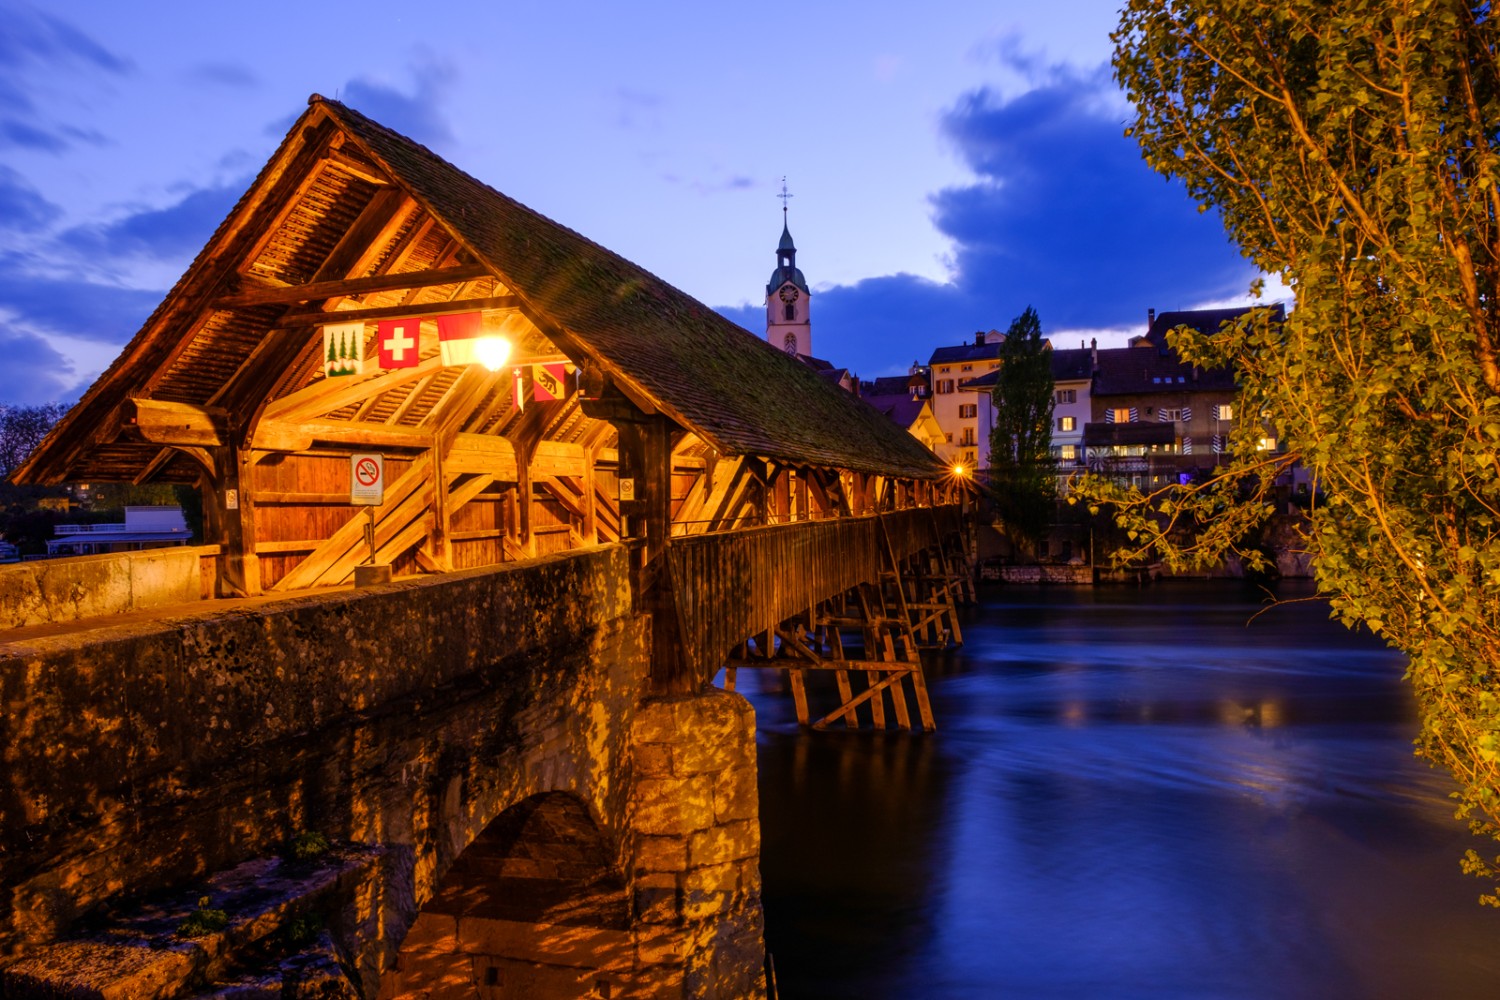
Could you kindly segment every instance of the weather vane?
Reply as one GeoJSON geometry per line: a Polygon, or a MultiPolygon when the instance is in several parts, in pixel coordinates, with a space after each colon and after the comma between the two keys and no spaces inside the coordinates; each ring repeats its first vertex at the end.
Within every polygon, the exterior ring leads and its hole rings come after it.
{"type": "Polygon", "coordinates": [[[787,200],[795,196],[787,191],[786,178],[784,175],[782,181],[781,193],[776,196],[783,201],[784,224],[786,222],[787,210],[787,200]]]}

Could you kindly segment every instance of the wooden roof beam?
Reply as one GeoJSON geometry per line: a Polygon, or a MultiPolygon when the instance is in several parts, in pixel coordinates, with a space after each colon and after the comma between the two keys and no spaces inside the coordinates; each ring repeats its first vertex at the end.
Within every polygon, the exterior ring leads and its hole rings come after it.
{"type": "Polygon", "coordinates": [[[316,300],[459,283],[492,276],[488,266],[476,264],[397,273],[388,273],[359,278],[313,282],[299,285],[281,286],[260,285],[219,299],[212,306],[216,309],[244,308],[273,304],[293,304],[316,300]]]}
{"type": "Polygon", "coordinates": [[[412,381],[425,378],[442,370],[440,357],[432,357],[411,368],[372,371],[361,375],[317,379],[306,387],[268,404],[264,411],[264,419],[293,422],[334,412],[346,406],[386,392],[412,381]]]}
{"type": "Polygon", "coordinates": [[[220,447],[228,441],[227,414],[221,410],[184,403],[140,398],[131,398],[126,405],[134,414],[127,412],[126,421],[136,429],[147,442],[166,446],[220,447]]]}
{"type": "Polygon", "coordinates": [[[394,306],[347,310],[309,310],[290,313],[282,317],[280,326],[319,325],[334,322],[345,322],[400,318],[419,316],[424,318],[475,311],[515,309],[519,300],[514,296],[503,296],[434,303],[413,303],[394,306]]]}

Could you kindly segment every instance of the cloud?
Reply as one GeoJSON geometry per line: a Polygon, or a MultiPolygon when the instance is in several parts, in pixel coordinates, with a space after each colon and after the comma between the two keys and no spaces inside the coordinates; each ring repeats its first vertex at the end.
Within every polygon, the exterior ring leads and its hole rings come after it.
{"type": "Polygon", "coordinates": [[[33,334],[0,328],[0,356],[3,360],[8,388],[0,402],[23,406],[35,405],[72,398],[75,379],[72,365],[42,338],[33,334]]]}
{"type": "Polygon", "coordinates": [[[441,62],[429,55],[421,55],[411,68],[416,93],[409,95],[388,84],[363,77],[352,79],[341,90],[341,99],[344,103],[388,127],[432,148],[454,145],[455,137],[451,124],[439,108],[443,98],[457,78],[457,73],[451,64],[441,62]]]}
{"type": "Polygon", "coordinates": [[[0,103],[9,113],[0,125],[0,147],[19,147],[57,153],[80,141],[102,143],[101,135],[44,118],[32,97],[38,83],[64,77],[72,83],[92,75],[122,76],[132,72],[133,65],[67,22],[24,4],[11,3],[0,18],[0,103]]]}
{"type": "Polygon", "coordinates": [[[7,229],[20,232],[34,232],[40,230],[59,216],[61,209],[48,201],[26,182],[22,175],[0,163],[0,230],[7,229]]]}
{"type": "Polygon", "coordinates": [[[71,277],[50,277],[15,266],[13,261],[0,256],[0,314],[8,314],[12,321],[0,325],[0,330],[24,330],[33,335],[52,333],[93,341],[122,344],[134,334],[162,298],[161,291],[124,288],[71,277]]]}
{"type": "MultiPolygon", "coordinates": [[[[942,190],[931,197],[934,225],[952,241],[951,282],[941,284],[904,274],[871,278],[855,284],[817,289],[813,301],[814,353],[868,375],[906,367],[914,354],[924,361],[934,347],[963,342],[979,329],[1004,328],[1030,304],[1036,308],[1047,332],[1143,327],[1147,307],[1177,308],[1243,296],[1256,271],[1231,245],[1215,213],[1200,213],[1179,182],[1168,182],[1145,165],[1134,142],[1123,136],[1124,102],[1103,68],[1089,73],[1014,56],[1009,66],[1027,72],[1034,85],[1009,99],[986,87],[962,96],[941,120],[942,133],[975,176],[971,183],[942,190]]],[[[753,330],[764,329],[761,308],[721,310],[753,330]]],[[[816,248],[805,248],[808,276],[816,283],[816,248]]]]}
{"type": "Polygon", "coordinates": [[[195,66],[187,72],[186,78],[191,82],[241,89],[248,89],[259,85],[260,80],[248,67],[237,63],[208,63],[195,66]]]}
{"type": "Polygon", "coordinates": [[[193,190],[174,204],[163,208],[142,209],[110,223],[77,226],[59,235],[58,242],[72,250],[107,259],[142,257],[158,260],[172,260],[190,258],[203,246],[249,184],[248,178],[219,187],[193,190]]]}

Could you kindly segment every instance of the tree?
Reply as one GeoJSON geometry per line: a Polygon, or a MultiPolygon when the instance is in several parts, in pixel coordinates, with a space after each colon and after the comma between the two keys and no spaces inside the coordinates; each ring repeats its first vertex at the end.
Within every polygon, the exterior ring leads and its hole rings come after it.
{"type": "MultiPolygon", "coordinates": [[[[1260,311],[1211,336],[1180,330],[1171,342],[1195,364],[1235,364],[1243,386],[1239,413],[1263,416],[1314,474],[1327,502],[1314,510],[1307,536],[1320,585],[1344,623],[1362,623],[1407,653],[1422,720],[1417,752],[1448,767],[1459,782],[1459,812],[1479,834],[1500,835],[1500,371],[1495,340],[1500,324],[1500,34],[1489,3],[1451,0],[1127,0],[1115,38],[1115,72],[1137,109],[1132,130],[1153,168],[1182,180],[1201,207],[1217,209],[1230,235],[1263,272],[1282,274],[1297,303],[1282,325],[1260,311]]],[[[1254,450],[1258,420],[1236,427],[1236,463],[1207,492],[1158,494],[1154,511],[1126,507],[1121,516],[1143,542],[1160,543],[1164,523],[1187,514],[1207,520],[1214,503],[1249,524],[1265,507],[1236,495],[1249,483],[1264,484],[1279,464],[1254,450]]],[[[1500,858],[1489,864],[1470,851],[1469,870],[1500,879],[1500,858]]],[[[1094,484],[1092,502],[1126,499],[1094,484]]],[[[1224,538],[1194,554],[1210,559],[1224,538]]]]}
{"type": "Polygon", "coordinates": [[[0,481],[6,480],[14,469],[19,466],[66,411],[66,406],[56,403],[25,407],[17,407],[0,403],[0,481]]]}
{"type": "Polygon", "coordinates": [[[1044,534],[1055,507],[1055,484],[1050,448],[1054,393],[1049,344],[1042,336],[1038,314],[1030,306],[1011,323],[1000,349],[996,383],[992,392],[994,420],[990,438],[989,462],[994,500],[1003,523],[1016,539],[1034,544],[1044,534]]]}

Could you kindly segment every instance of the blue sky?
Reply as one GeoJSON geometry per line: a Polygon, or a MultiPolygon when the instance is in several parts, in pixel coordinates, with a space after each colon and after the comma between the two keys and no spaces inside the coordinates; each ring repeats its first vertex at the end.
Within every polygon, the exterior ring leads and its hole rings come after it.
{"type": "Polygon", "coordinates": [[[0,357],[0,404],[71,400],[110,362],[199,249],[316,91],[339,99],[423,142],[468,172],[645,267],[759,333],[764,329],[763,296],[781,226],[780,178],[791,188],[790,224],[812,292],[814,352],[873,379],[989,327],[1003,328],[1030,303],[1058,344],[1097,334],[1109,345],[1143,329],[1146,311],[1240,302],[1253,275],[1211,213],[1200,214],[1178,186],[1150,173],[1122,132],[1128,111],[1106,68],[1116,0],[1044,5],[1014,2],[733,4],[544,2],[326,5],[265,0],[251,9],[161,0],[145,5],[96,0],[44,5],[0,0],[0,357]]]}

